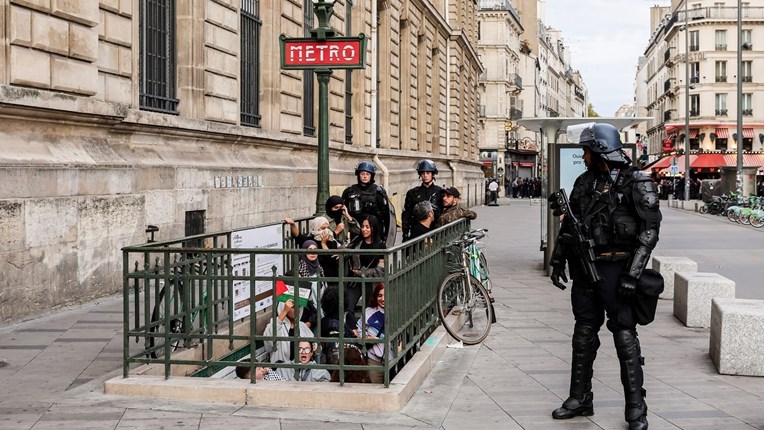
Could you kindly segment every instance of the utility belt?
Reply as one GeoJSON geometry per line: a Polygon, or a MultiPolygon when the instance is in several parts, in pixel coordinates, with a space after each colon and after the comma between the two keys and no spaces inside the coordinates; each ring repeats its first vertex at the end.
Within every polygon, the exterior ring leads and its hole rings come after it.
{"type": "Polygon", "coordinates": [[[596,253],[595,258],[596,261],[624,261],[632,259],[632,253],[623,251],[608,251],[606,252],[596,253]]]}

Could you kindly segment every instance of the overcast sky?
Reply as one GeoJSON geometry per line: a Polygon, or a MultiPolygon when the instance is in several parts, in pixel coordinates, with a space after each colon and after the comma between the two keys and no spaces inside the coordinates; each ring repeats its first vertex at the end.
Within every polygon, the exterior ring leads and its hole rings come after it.
{"type": "Polygon", "coordinates": [[[633,100],[634,96],[634,81],[638,59],[647,47],[649,38],[653,30],[650,26],[650,7],[656,5],[669,6],[671,0],[546,0],[543,24],[561,30],[564,42],[571,50],[571,64],[574,69],[580,71],[589,92],[590,101],[598,114],[602,116],[612,116],[620,106],[633,100]]]}

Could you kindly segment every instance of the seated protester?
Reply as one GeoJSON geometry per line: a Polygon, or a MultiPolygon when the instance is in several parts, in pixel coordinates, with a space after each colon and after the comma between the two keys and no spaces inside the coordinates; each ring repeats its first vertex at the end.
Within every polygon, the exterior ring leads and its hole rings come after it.
{"type": "MultiPolygon", "coordinates": [[[[322,315],[320,337],[339,337],[341,328],[340,323],[339,292],[337,286],[329,286],[322,292],[321,301],[321,307],[322,315]]],[[[338,364],[339,360],[339,353],[337,343],[333,342],[327,342],[322,347],[322,362],[327,363],[338,364]]],[[[357,337],[356,315],[352,312],[345,312],[343,330],[344,337],[351,340],[357,337]]]]}
{"type": "MultiPolygon", "coordinates": [[[[354,344],[349,344],[345,346],[343,355],[345,365],[350,365],[367,366],[367,360],[358,346],[354,344]]],[[[370,383],[371,381],[366,370],[344,370],[344,382],[349,383],[370,383]]],[[[336,369],[331,372],[331,382],[340,382],[340,373],[339,369],[336,369]]]]}
{"type": "Polygon", "coordinates": [[[409,239],[411,239],[426,234],[431,231],[431,225],[434,221],[434,212],[433,205],[428,201],[421,201],[414,206],[413,213],[415,221],[413,225],[411,226],[409,239]]]}
{"type": "MultiPolygon", "coordinates": [[[[295,375],[294,369],[281,369],[289,372],[288,380],[311,382],[329,382],[331,378],[329,372],[324,369],[298,369],[297,375],[295,375]]],[[[299,342],[298,359],[294,361],[294,363],[307,364],[317,364],[313,357],[318,347],[317,343],[305,341],[299,342]]]]}
{"type": "Polygon", "coordinates": [[[443,199],[443,203],[444,209],[440,217],[433,225],[434,229],[448,224],[455,221],[460,218],[466,218],[470,220],[473,220],[477,218],[477,214],[473,211],[465,208],[459,205],[460,199],[460,192],[454,187],[449,187],[444,190],[443,199]]]}
{"type": "MultiPolygon", "coordinates": [[[[317,279],[308,281],[298,281],[299,288],[310,288],[311,292],[308,304],[302,311],[300,320],[306,324],[312,330],[316,328],[318,301],[322,291],[326,286],[324,282],[317,279]]],[[[317,254],[305,254],[299,256],[298,273],[301,278],[319,278],[325,276],[323,268],[319,263],[319,258],[317,254]]],[[[317,245],[315,241],[309,239],[303,242],[301,249],[317,249],[317,245]]]]}
{"type": "MultiPolygon", "coordinates": [[[[364,215],[360,224],[360,235],[351,242],[348,249],[385,249],[386,245],[380,238],[381,231],[379,222],[374,215],[364,215]]],[[[352,256],[350,264],[350,276],[358,277],[362,276],[369,277],[380,277],[384,275],[384,259],[383,255],[359,255],[357,254],[352,256]]],[[[358,301],[362,294],[360,282],[354,282],[345,285],[344,298],[345,296],[345,311],[353,312],[358,301]]],[[[368,291],[371,291],[371,284],[366,283],[368,291]]]]}
{"type": "Polygon", "coordinates": [[[358,222],[350,214],[344,203],[343,198],[336,195],[329,197],[325,204],[326,213],[326,217],[329,221],[329,227],[338,243],[342,246],[347,245],[350,241],[351,236],[357,236],[360,232],[360,228],[358,222]]]}
{"type": "MultiPolygon", "coordinates": [[[[290,218],[285,218],[284,222],[290,225],[292,235],[298,247],[302,247],[306,240],[314,240],[317,244],[317,248],[320,244],[322,249],[337,249],[343,247],[335,240],[335,235],[330,226],[330,222],[324,217],[320,216],[309,221],[309,228],[310,232],[306,234],[299,233],[298,227],[296,222],[290,218]]],[[[319,257],[319,262],[324,270],[327,277],[338,277],[338,257],[331,255],[323,255],[319,257]]]]}
{"type": "MultiPolygon", "coordinates": [[[[383,283],[377,283],[374,287],[373,292],[363,316],[366,330],[362,337],[369,339],[380,339],[384,338],[385,330],[385,321],[384,310],[385,304],[383,283]]],[[[367,364],[377,366],[382,365],[385,345],[382,343],[368,345],[367,354],[367,364]]],[[[370,370],[368,373],[372,383],[383,383],[383,372],[370,370]]],[[[362,322],[360,318],[357,324],[357,331],[362,334],[362,322]]]]}
{"type": "MultiPolygon", "coordinates": [[[[313,333],[304,322],[295,320],[294,300],[290,299],[285,302],[279,302],[277,309],[276,328],[273,327],[273,319],[270,318],[268,323],[263,332],[263,336],[271,336],[290,337],[294,336],[295,327],[297,326],[301,337],[313,337],[313,333]]],[[[264,347],[269,354],[269,360],[271,363],[286,362],[291,362],[295,360],[294,349],[290,341],[273,341],[265,340],[264,347]]],[[[282,368],[278,368],[276,372],[288,379],[292,369],[282,368]]]]}
{"type": "MultiPolygon", "coordinates": [[[[287,380],[280,375],[280,374],[269,368],[265,367],[255,367],[255,380],[258,381],[262,380],[273,381],[282,381],[287,380]]],[[[239,361],[246,364],[237,366],[235,371],[237,378],[249,380],[250,378],[250,366],[245,363],[250,363],[250,359],[247,359],[239,361]]]]}

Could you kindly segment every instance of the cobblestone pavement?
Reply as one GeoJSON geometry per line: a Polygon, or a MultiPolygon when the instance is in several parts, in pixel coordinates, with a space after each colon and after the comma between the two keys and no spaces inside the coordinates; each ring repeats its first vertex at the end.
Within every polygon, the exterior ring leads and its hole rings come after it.
{"type": "MultiPolygon", "coordinates": [[[[549,415],[567,397],[572,323],[568,292],[556,290],[542,272],[542,255],[539,249],[539,202],[502,199],[499,207],[479,207],[476,226],[490,228],[486,244],[493,279],[498,321],[487,340],[479,346],[448,350],[401,413],[359,413],[180,402],[103,395],[103,381],[121,374],[122,335],[122,298],[115,297],[0,328],[0,429],[157,429],[168,428],[209,429],[375,429],[432,428],[455,429],[625,429],[618,363],[610,334],[604,328],[594,374],[595,416],[555,422],[549,415]]],[[[672,316],[672,301],[662,300],[655,323],[638,329],[645,359],[645,375],[651,429],[763,429],[763,378],[718,375],[708,355],[709,329],[688,329],[672,316]]],[[[680,210],[663,208],[665,219],[658,255],[683,255],[684,249],[699,253],[701,246],[669,239],[676,232],[703,231],[706,241],[712,233],[731,243],[725,250],[737,264],[758,264],[759,269],[739,278],[726,274],[740,285],[754,282],[762,297],[762,231],[731,227],[716,220],[680,210]],[[754,243],[753,249],[741,249],[741,243],[754,243]]],[[[719,261],[704,263],[729,268],[719,261]]]]}

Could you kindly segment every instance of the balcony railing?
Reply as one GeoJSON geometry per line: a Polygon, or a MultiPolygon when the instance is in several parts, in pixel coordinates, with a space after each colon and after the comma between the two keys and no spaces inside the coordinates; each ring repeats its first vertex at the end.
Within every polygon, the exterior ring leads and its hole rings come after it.
{"type": "Polygon", "coordinates": [[[689,47],[689,51],[694,52],[699,51],[699,45],[690,45],[689,47]]]}
{"type": "Polygon", "coordinates": [[[700,116],[700,114],[699,110],[690,110],[689,112],[689,116],[692,117],[696,117],[700,116]]]}
{"type": "Polygon", "coordinates": [[[523,116],[523,112],[520,110],[515,108],[511,108],[510,111],[510,119],[513,120],[517,120],[522,118],[523,116]]]}
{"type": "Polygon", "coordinates": [[[752,83],[752,77],[751,75],[749,76],[742,76],[742,82],[752,83]]]}
{"type": "Polygon", "coordinates": [[[718,51],[726,51],[727,49],[727,44],[718,44],[716,45],[715,46],[715,50],[718,51]]]}
{"type": "Polygon", "coordinates": [[[690,84],[699,83],[699,77],[697,76],[692,76],[690,79],[690,84]]]}
{"type": "Polygon", "coordinates": [[[715,111],[715,115],[718,116],[727,116],[727,109],[716,109],[715,111]]]}
{"type": "MultiPolygon", "coordinates": [[[[688,11],[688,16],[689,20],[718,19],[737,20],[737,7],[704,7],[702,8],[693,9],[688,11]]],[[[761,20],[763,17],[763,8],[761,7],[742,7],[742,18],[747,19],[752,19],[761,20]]],[[[679,11],[677,15],[677,20],[675,21],[682,23],[685,19],[684,11],[679,11]]]]}
{"type": "Polygon", "coordinates": [[[521,87],[522,89],[522,80],[521,76],[515,73],[511,73],[509,79],[510,77],[510,82],[520,89],[521,87]]]}
{"type": "Polygon", "coordinates": [[[751,109],[746,109],[742,110],[742,115],[747,116],[752,116],[753,114],[753,110],[751,109]]]}
{"type": "Polygon", "coordinates": [[[727,76],[723,75],[724,76],[716,76],[715,78],[715,82],[719,83],[723,82],[721,83],[727,82],[727,76]]]}

